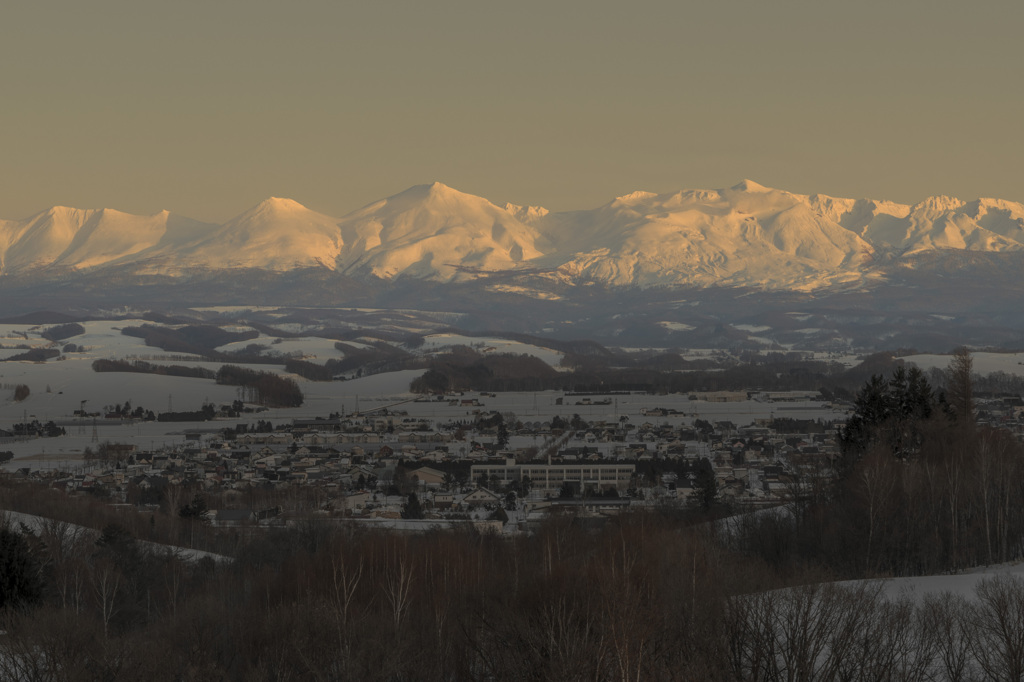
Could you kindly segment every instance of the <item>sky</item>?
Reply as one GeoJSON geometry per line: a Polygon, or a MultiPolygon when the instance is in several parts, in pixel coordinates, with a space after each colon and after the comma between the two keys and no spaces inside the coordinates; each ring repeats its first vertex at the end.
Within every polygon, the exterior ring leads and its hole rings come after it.
{"type": "Polygon", "coordinates": [[[777,0],[490,1],[486,0],[267,1],[44,0],[2,3],[0,18],[0,218],[21,219],[55,205],[152,213],[165,209],[201,220],[224,221],[270,196],[284,196],[336,217],[416,184],[438,181],[491,200],[566,210],[592,208],[635,189],[659,192],[732,186],[744,178],[799,193],[915,202],[936,194],[1024,200],[1024,54],[1020,42],[1024,5],[1020,0],[781,1],[777,0]]]}

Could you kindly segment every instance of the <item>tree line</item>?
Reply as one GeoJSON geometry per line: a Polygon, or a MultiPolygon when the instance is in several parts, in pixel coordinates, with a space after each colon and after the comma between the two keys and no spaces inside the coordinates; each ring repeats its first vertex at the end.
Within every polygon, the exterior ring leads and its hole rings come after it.
{"type": "Polygon", "coordinates": [[[429,370],[412,382],[410,390],[417,393],[440,393],[471,390],[488,391],[531,391],[544,390],[547,383],[553,380],[559,373],[547,363],[533,356],[522,354],[481,354],[465,346],[460,346],[431,360],[429,370]]]}
{"type": "Polygon", "coordinates": [[[56,342],[84,334],[86,330],[80,323],[67,323],[49,327],[39,334],[44,338],[56,342]]]}
{"type": "Polygon", "coordinates": [[[222,365],[215,375],[216,383],[241,387],[245,395],[244,401],[272,407],[297,407],[302,405],[304,397],[295,380],[269,372],[262,372],[232,365],[222,365]]]}
{"type": "MultiPolygon", "coordinates": [[[[469,347],[456,346],[451,351],[429,357],[427,372],[411,384],[411,391],[419,393],[474,390],[479,391],[530,391],[557,390],[569,392],[623,392],[636,391],[682,393],[698,391],[784,390],[819,390],[828,398],[852,398],[865,377],[863,367],[848,369],[838,363],[804,359],[802,355],[777,353],[764,356],[749,356],[742,362],[730,357],[715,359],[685,360],[677,353],[659,353],[566,355],[562,363],[569,371],[558,371],[537,357],[525,354],[495,353],[482,354],[469,347]]],[[[867,359],[864,364],[877,372],[890,371],[902,362],[890,354],[878,354],[867,359]]],[[[422,367],[423,360],[415,357],[404,368],[422,367]]]]}
{"type": "Polygon", "coordinates": [[[945,389],[936,392],[920,370],[899,368],[887,377],[875,375],[857,394],[854,412],[840,434],[840,455],[833,461],[819,461],[816,467],[804,466],[792,483],[792,515],[782,518],[764,515],[746,518],[733,541],[778,567],[812,563],[847,577],[930,574],[1015,560],[1024,556],[1024,511],[1017,502],[1024,497],[1024,448],[1009,430],[977,424],[969,353],[958,353],[946,375],[945,389]]]}
{"type": "Polygon", "coordinates": [[[127,372],[191,378],[214,379],[216,375],[212,370],[197,366],[190,367],[179,365],[158,365],[139,360],[132,361],[100,358],[91,363],[94,372],[127,372]]]}
{"type": "Polygon", "coordinates": [[[84,533],[63,522],[46,522],[39,531],[11,525],[0,531],[0,621],[6,633],[0,640],[0,677],[27,680],[534,680],[836,680],[1019,679],[1024,672],[1024,651],[1016,643],[1024,631],[1024,581],[1010,576],[980,582],[972,601],[956,595],[886,599],[877,584],[833,585],[818,582],[830,575],[807,569],[779,571],[753,557],[725,546],[698,516],[687,519],[647,512],[623,515],[594,530],[570,516],[554,517],[530,535],[506,538],[467,531],[402,534],[307,522],[288,530],[266,530],[246,536],[229,563],[185,560],[180,554],[144,547],[126,528],[112,523],[97,533],[84,533]]]}

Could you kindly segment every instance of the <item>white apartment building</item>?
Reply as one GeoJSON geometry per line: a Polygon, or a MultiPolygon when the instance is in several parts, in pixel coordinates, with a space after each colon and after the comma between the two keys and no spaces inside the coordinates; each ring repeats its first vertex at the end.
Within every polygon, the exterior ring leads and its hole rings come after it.
{"type": "Polygon", "coordinates": [[[518,464],[513,459],[509,459],[503,464],[476,464],[471,467],[472,480],[476,481],[485,475],[489,480],[495,477],[504,485],[527,478],[531,481],[532,489],[556,495],[567,480],[580,490],[599,492],[612,488],[622,492],[626,490],[635,471],[635,465],[625,463],[603,464],[583,462],[548,464],[533,462],[518,464]]]}

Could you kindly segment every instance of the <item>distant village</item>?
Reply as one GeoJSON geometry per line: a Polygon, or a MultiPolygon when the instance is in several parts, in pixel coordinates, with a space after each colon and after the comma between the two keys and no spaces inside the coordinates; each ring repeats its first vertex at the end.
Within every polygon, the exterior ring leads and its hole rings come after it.
{"type": "MultiPolygon", "coordinates": [[[[132,443],[98,442],[86,452],[84,465],[51,469],[22,467],[7,475],[16,479],[38,481],[73,494],[97,495],[115,504],[174,513],[197,494],[204,499],[203,517],[213,526],[285,525],[304,518],[347,521],[414,531],[470,524],[493,531],[522,532],[552,513],[571,513],[598,518],[638,506],[755,508],[785,504],[829,473],[838,454],[837,435],[850,406],[825,401],[819,393],[802,391],[769,393],[719,392],[665,397],[665,407],[647,407],[637,416],[584,420],[577,413],[534,422],[485,408],[486,393],[420,398],[471,408],[467,420],[418,418],[396,408],[272,424],[268,421],[246,422],[237,405],[203,408],[214,420],[184,425],[182,444],[147,451],[132,443]],[[747,424],[699,419],[687,408],[695,402],[739,402],[750,400],[831,407],[832,419],[758,418],[747,424]]],[[[979,399],[979,420],[1024,434],[1024,403],[1018,395],[979,399]]],[[[38,424],[0,433],[0,441],[61,435],[58,426],[38,424]]],[[[569,413],[577,406],[611,404],[610,397],[567,395],[556,400],[569,413]]],[[[124,419],[118,411],[105,417],[124,419]]]]}

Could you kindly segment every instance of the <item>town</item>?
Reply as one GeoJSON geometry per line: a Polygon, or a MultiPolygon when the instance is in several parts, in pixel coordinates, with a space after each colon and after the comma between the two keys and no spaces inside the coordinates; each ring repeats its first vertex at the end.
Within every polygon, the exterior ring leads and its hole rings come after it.
{"type": "MultiPolygon", "coordinates": [[[[242,404],[203,407],[214,420],[184,425],[179,444],[152,449],[104,440],[87,447],[82,464],[63,467],[18,467],[11,477],[41,482],[72,494],[92,495],[146,512],[160,510],[175,515],[195,494],[204,497],[204,517],[213,526],[284,525],[302,518],[356,522],[412,531],[469,524],[495,531],[524,532],[550,514],[568,512],[600,519],[628,508],[659,506],[696,507],[706,511],[721,504],[740,511],[783,504],[829,472],[838,453],[837,430],[847,419],[851,405],[824,400],[817,392],[717,392],[679,395],[545,393],[541,395],[476,393],[431,396],[345,415],[293,419],[274,424],[267,420],[245,421],[242,404]],[[523,418],[500,407],[527,405],[523,418]]],[[[1019,397],[993,396],[979,402],[979,420],[1019,430],[1024,405],[1019,397]]],[[[48,432],[17,428],[0,434],[8,440],[48,432]]],[[[107,412],[105,420],[127,421],[143,410],[107,412]]]]}

